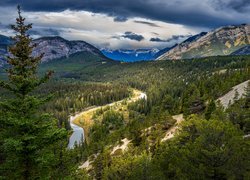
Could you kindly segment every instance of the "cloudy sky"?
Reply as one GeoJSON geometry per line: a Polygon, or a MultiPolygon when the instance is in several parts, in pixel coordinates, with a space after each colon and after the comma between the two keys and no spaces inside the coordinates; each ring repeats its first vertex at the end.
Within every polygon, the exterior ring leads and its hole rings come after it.
{"type": "Polygon", "coordinates": [[[11,35],[12,33],[8,28],[10,23],[14,23],[16,15],[16,5],[21,4],[23,11],[23,16],[25,16],[28,22],[33,23],[33,30],[29,33],[35,38],[42,36],[61,36],[69,40],[84,40],[100,48],[118,49],[157,48],[163,48],[171,46],[186,39],[188,37],[204,31],[209,31],[218,27],[222,26],[235,24],[250,23],[250,0],[122,0],[27,0],[0,0],[0,34],[11,35]]]}

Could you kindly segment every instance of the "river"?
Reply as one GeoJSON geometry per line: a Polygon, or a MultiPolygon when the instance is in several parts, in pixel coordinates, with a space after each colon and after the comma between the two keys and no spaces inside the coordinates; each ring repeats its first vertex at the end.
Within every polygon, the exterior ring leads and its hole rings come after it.
{"type": "MultiPolygon", "coordinates": [[[[74,120],[79,116],[86,112],[92,111],[96,111],[97,109],[102,108],[106,106],[112,106],[116,105],[117,102],[121,102],[125,100],[125,99],[103,106],[95,107],[85,110],[84,111],[79,113],[74,116],[70,116],[70,120],[69,118],[71,129],[72,127],[73,132],[69,140],[68,148],[71,149],[73,149],[75,145],[75,144],[80,145],[84,140],[84,129],[81,127],[75,124],[74,125],[74,120]]],[[[147,99],[147,95],[145,93],[135,89],[133,89],[133,97],[127,102],[129,103],[133,101],[135,101],[141,99],[147,99]]]]}
{"type": "Polygon", "coordinates": [[[75,145],[75,144],[79,145],[83,142],[84,138],[84,129],[81,127],[73,123],[74,119],[78,117],[78,115],[74,116],[70,116],[70,125],[73,130],[73,132],[69,140],[68,148],[71,149],[73,149],[75,145]]]}

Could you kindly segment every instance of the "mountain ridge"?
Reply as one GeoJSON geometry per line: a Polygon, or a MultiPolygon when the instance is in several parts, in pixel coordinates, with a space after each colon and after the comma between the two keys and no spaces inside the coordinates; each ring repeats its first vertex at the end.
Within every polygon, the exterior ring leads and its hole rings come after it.
{"type": "MultiPolygon", "coordinates": [[[[175,60],[180,59],[184,59],[199,58],[211,56],[238,55],[250,54],[249,46],[250,44],[250,24],[242,24],[240,25],[231,25],[218,28],[209,32],[202,32],[188,38],[184,41],[171,47],[164,48],[160,50],[156,48],[148,49],[138,49],[134,50],[122,49],[115,50],[103,49],[99,49],[92,45],[84,41],[78,40],[69,41],[59,36],[47,36],[32,40],[37,46],[31,55],[37,56],[44,52],[44,56],[41,62],[46,62],[64,57],[68,57],[74,53],[83,52],[88,52],[98,57],[107,58],[118,61],[130,62],[143,61],[160,60],[171,59],[175,60]]],[[[8,46],[12,44],[13,41],[8,37],[0,34],[0,67],[6,63],[5,57],[8,55],[8,46]]]]}
{"type": "Polygon", "coordinates": [[[242,24],[240,25],[234,25],[221,27],[211,31],[207,33],[201,33],[197,35],[190,37],[191,41],[186,40],[164,54],[158,57],[157,56],[157,60],[171,59],[175,60],[180,59],[187,59],[205,57],[212,56],[225,55],[229,55],[235,51],[245,46],[250,44],[250,24],[242,24]]]}
{"type": "MultiPolygon", "coordinates": [[[[31,42],[37,44],[37,45],[32,53],[32,55],[36,56],[41,54],[44,53],[44,55],[42,59],[42,62],[46,62],[50,61],[54,59],[58,59],[64,57],[68,57],[73,54],[80,52],[88,52],[99,57],[105,58],[104,57],[104,56],[99,49],[88,43],[87,42],[78,40],[72,41],[67,40],[59,36],[50,36],[46,37],[42,37],[37,39],[35,39],[31,42]]],[[[5,65],[6,61],[5,57],[9,54],[7,50],[8,46],[10,46],[12,42],[12,41],[9,37],[1,35],[0,38],[0,65],[5,65]]]]}

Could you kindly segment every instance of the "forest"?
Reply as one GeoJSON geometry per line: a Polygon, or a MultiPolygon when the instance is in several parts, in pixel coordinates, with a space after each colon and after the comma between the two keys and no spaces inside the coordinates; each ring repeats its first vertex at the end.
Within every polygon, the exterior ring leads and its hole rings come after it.
{"type": "Polygon", "coordinates": [[[14,37],[18,42],[10,50],[14,57],[9,57],[7,73],[1,76],[0,111],[0,179],[167,179],[249,179],[250,175],[250,82],[243,97],[239,98],[235,92],[235,102],[225,110],[217,99],[229,91],[234,86],[250,79],[250,56],[220,56],[196,59],[172,61],[159,61],[128,63],[123,63],[100,59],[84,53],[78,53],[66,58],[40,64],[41,57],[29,57],[33,46],[30,46],[31,38],[25,33],[33,26],[25,24],[19,10],[19,18],[13,28],[18,34],[14,37]],[[94,123],[89,132],[87,139],[73,149],[67,149],[68,140],[72,132],[69,122],[69,116],[90,107],[101,106],[131,97],[132,89],[137,89],[146,93],[148,97],[129,103],[123,102],[126,113],[122,110],[113,107],[102,109],[96,112],[92,118],[94,123]],[[172,139],[162,141],[167,131],[175,125],[177,121],[173,116],[183,114],[183,120],[176,134],[172,139]],[[121,145],[128,140],[128,147],[125,152],[121,148],[114,151],[114,147],[121,145]],[[86,161],[91,162],[91,166],[84,168],[78,168],[86,161]]]}

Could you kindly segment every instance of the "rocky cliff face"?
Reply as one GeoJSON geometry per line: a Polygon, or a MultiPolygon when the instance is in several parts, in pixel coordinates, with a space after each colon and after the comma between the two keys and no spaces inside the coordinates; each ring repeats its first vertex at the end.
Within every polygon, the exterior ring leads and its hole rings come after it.
{"type": "Polygon", "coordinates": [[[173,59],[186,59],[204,57],[210,56],[225,55],[229,55],[233,52],[245,46],[250,44],[250,25],[243,24],[238,26],[229,26],[220,28],[215,30],[208,33],[202,33],[199,35],[190,38],[182,43],[181,43],[174,48],[157,58],[158,60],[173,59]]]}
{"type": "Polygon", "coordinates": [[[44,62],[50,61],[50,60],[59,58],[63,57],[67,57],[72,54],[79,52],[88,52],[92,53],[96,55],[102,55],[102,54],[98,49],[91,45],[83,41],[68,41],[60,37],[42,37],[44,38],[40,38],[33,41],[38,46],[33,50],[33,55],[36,56],[44,52],[44,56],[42,60],[44,62]]]}
{"type": "MultiPolygon", "coordinates": [[[[51,60],[56,59],[63,57],[67,57],[72,54],[79,52],[89,52],[95,55],[102,56],[103,56],[101,52],[98,49],[91,45],[83,41],[69,41],[64,39],[60,37],[41,37],[43,38],[36,39],[32,42],[38,45],[34,48],[33,55],[35,56],[39,55],[44,52],[44,58],[43,56],[42,62],[47,62],[51,60]]],[[[0,36],[0,65],[5,63],[6,62],[5,57],[8,55],[7,48],[12,42],[9,38],[4,36],[0,36]]]]}

